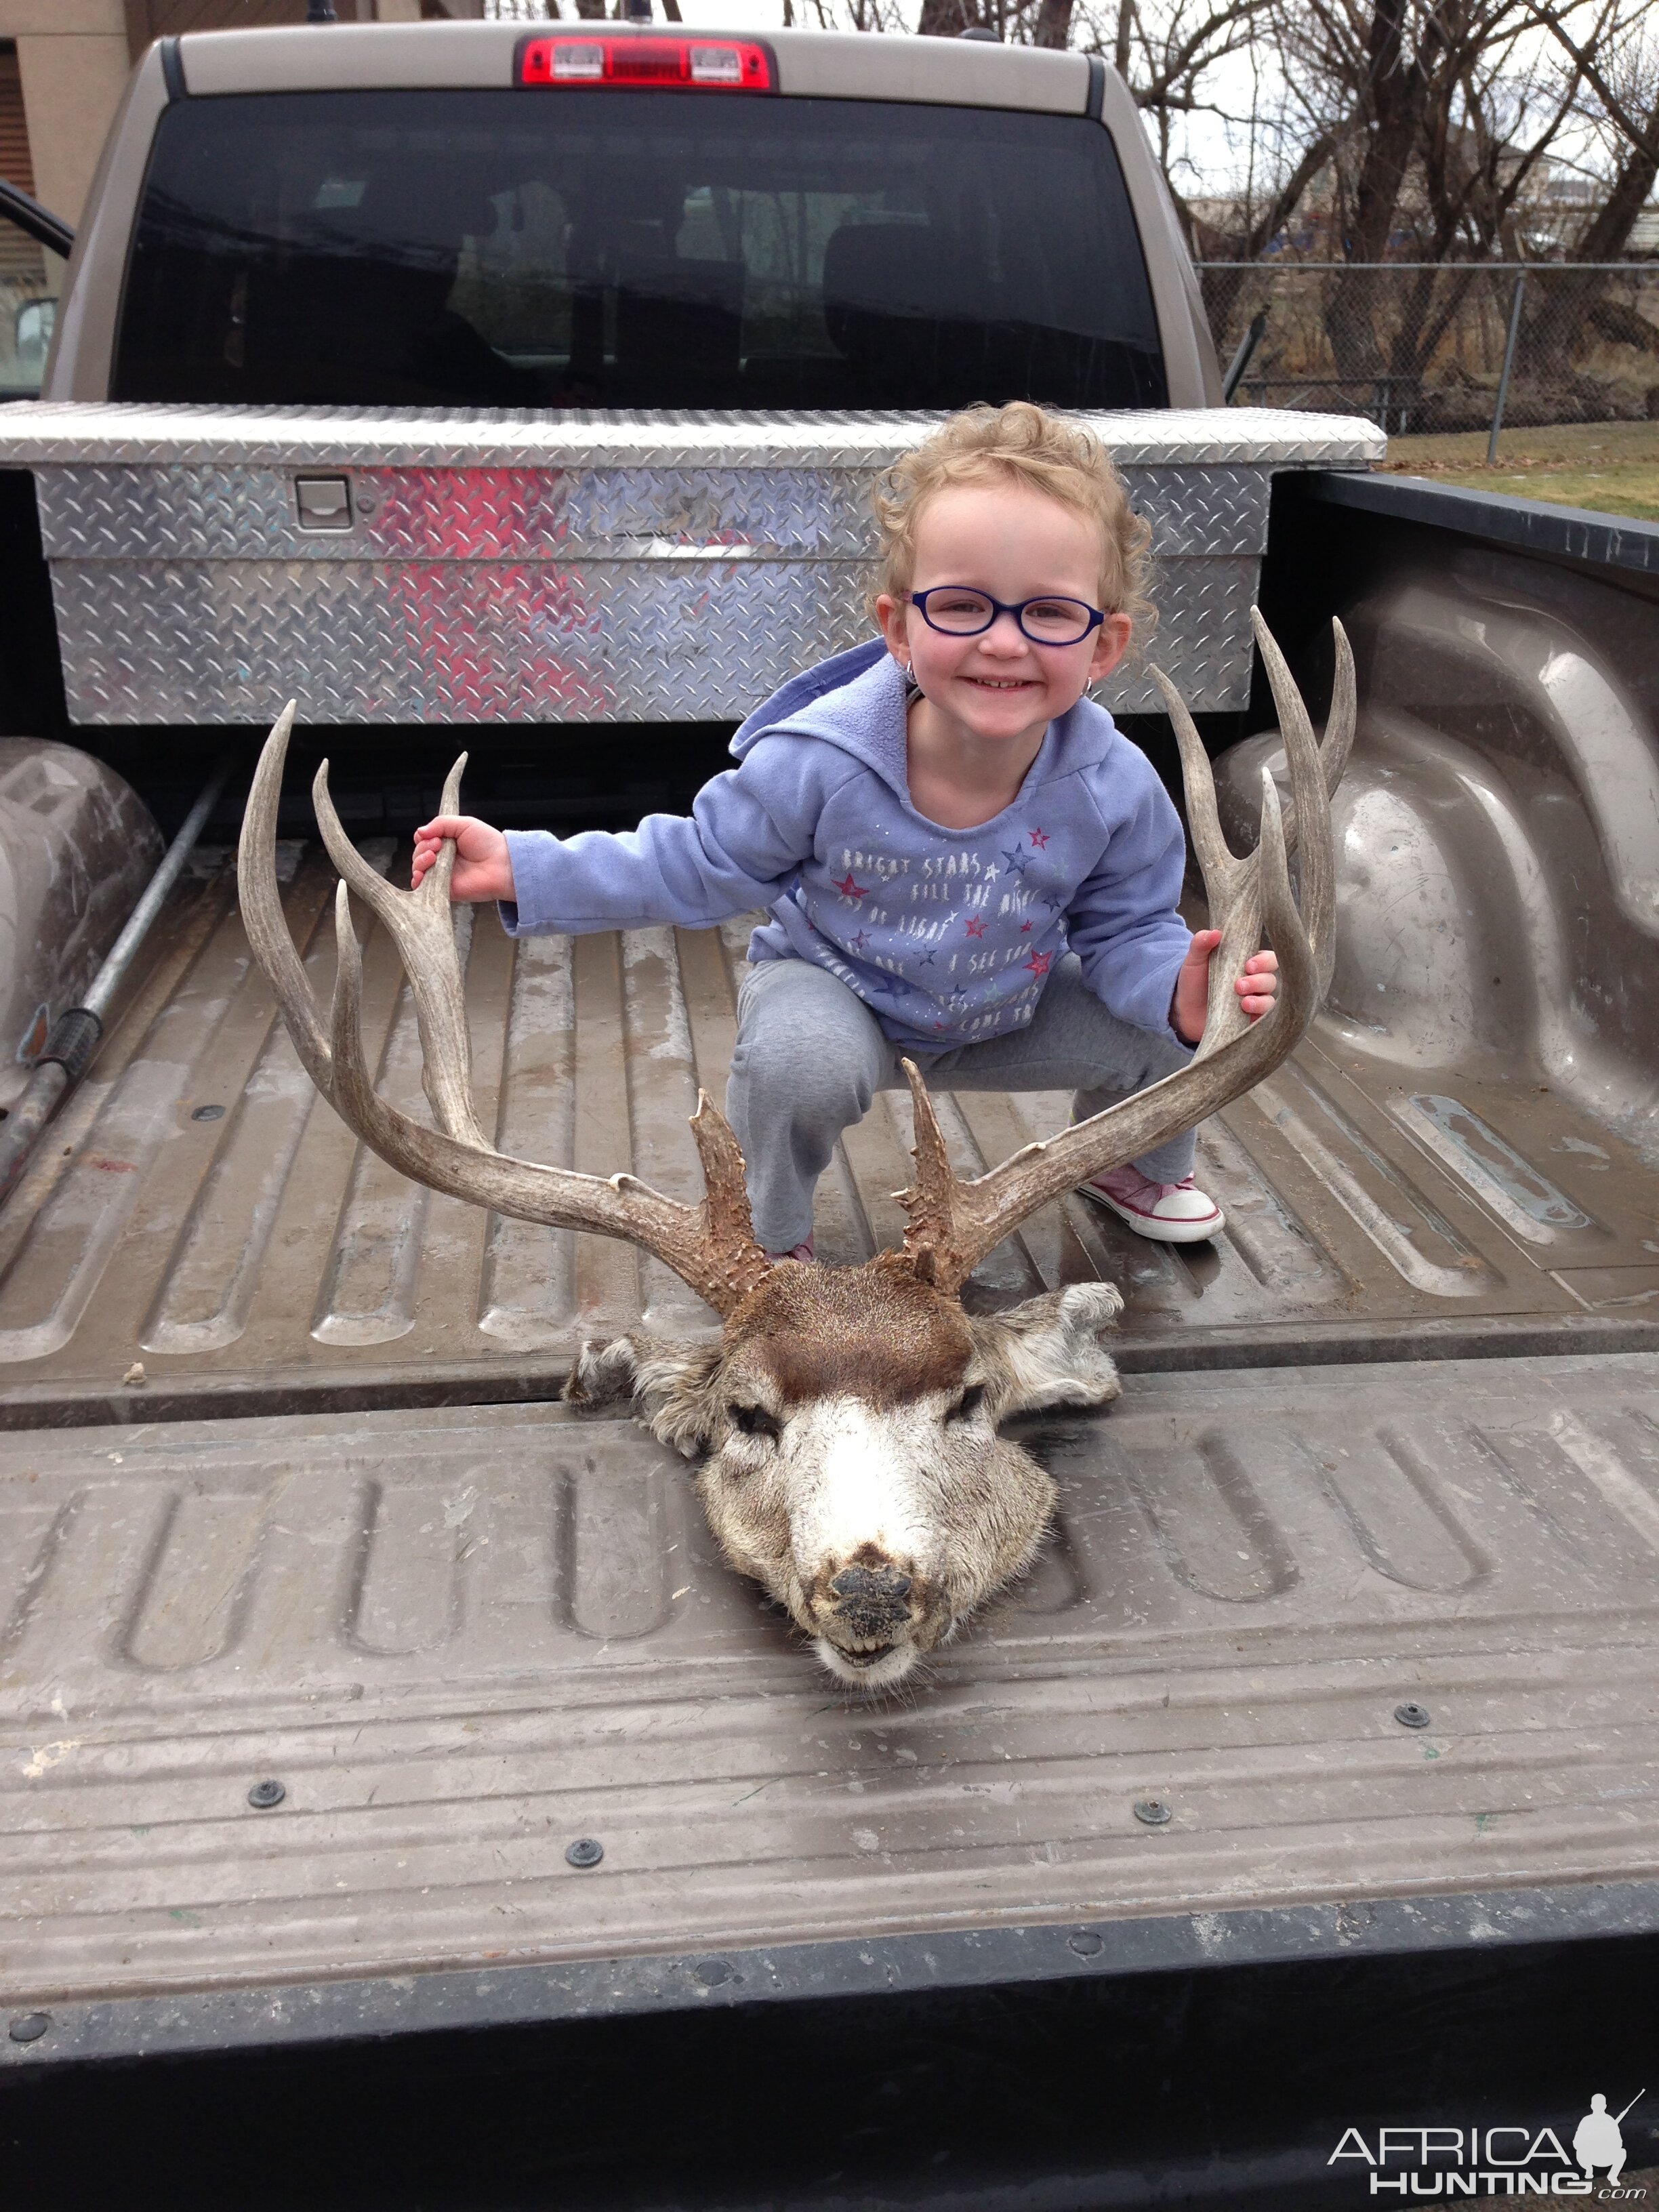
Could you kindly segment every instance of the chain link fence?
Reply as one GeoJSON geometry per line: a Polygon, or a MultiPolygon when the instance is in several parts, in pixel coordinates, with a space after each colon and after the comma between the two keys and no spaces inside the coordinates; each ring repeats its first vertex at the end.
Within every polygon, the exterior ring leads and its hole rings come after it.
{"type": "Polygon", "coordinates": [[[1659,419],[1659,264],[1563,264],[1200,263],[1200,280],[1223,368],[1234,365],[1236,403],[1364,414],[1393,434],[1547,426],[1587,422],[1659,419]]]}

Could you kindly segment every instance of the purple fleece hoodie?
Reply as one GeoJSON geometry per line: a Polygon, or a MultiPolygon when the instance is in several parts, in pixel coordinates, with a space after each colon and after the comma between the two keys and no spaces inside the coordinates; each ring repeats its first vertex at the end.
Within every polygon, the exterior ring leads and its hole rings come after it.
{"type": "Polygon", "coordinates": [[[1050,968],[1067,948],[1079,955],[1088,987],[1123,1021],[1167,1035],[1171,993],[1190,938],[1176,911],[1186,851],[1179,817],[1145,755],[1118,732],[1109,714],[1086,698],[1052,724],[1012,805],[989,822],[966,831],[936,825],[912,806],[907,786],[904,677],[877,641],[795,678],[743,723],[731,742],[738,766],[705,784],[689,817],[651,815],[630,833],[507,832],[518,901],[500,909],[508,934],[580,933],[662,922],[701,928],[762,906],[771,915],[750,941],[750,961],[801,958],[828,969],[869,1005],[891,1041],[927,1054],[988,1039],[1030,1023],[1050,968]]]}

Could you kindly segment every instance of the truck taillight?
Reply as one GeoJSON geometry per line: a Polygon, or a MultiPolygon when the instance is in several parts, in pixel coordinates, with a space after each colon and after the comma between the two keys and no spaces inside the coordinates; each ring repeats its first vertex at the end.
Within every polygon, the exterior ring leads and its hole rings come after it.
{"type": "Polygon", "coordinates": [[[623,34],[542,36],[524,40],[517,54],[517,82],[526,86],[651,88],[771,92],[775,88],[771,53],[761,42],[721,38],[668,37],[623,34]]]}

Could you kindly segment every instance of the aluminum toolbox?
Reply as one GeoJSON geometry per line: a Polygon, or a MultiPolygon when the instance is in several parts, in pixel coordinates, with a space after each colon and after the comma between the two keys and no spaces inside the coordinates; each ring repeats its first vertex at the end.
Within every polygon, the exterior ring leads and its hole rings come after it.
{"type": "MultiPolygon", "coordinates": [[[[872,480],[939,418],[921,414],[712,414],[249,409],[40,402],[0,414],[0,465],[33,469],[52,583],[70,717],[78,725],[260,723],[296,695],[302,719],[320,723],[675,721],[739,718],[791,674],[866,635],[872,480]]],[[[1102,415],[1089,418],[1114,452],[1153,534],[1159,661],[1198,710],[1240,710],[1249,700],[1255,600],[1274,475],[1285,470],[1363,468],[1382,455],[1382,434],[1363,419],[1231,409],[1102,415]]],[[[1157,691],[1139,666],[1103,688],[1118,711],[1160,710],[1157,691]]]]}

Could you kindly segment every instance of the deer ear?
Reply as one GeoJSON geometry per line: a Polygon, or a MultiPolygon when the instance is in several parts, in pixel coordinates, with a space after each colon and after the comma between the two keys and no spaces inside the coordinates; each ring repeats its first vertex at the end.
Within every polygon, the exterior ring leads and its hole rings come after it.
{"type": "Polygon", "coordinates": [[[607,1341],[596,1340],[585,1344],[560,1395],[564,1401],[586,1409],[631,1398],[654,1435],[688,1457],[695,1457],[712,1443],[720,1401],[714,1385],[724,1356],[720,1340],[700,1345],[666,1345],[645,1335],[628,1335],[607,1341]]]}
{"type": "Polygon", "coordinates": [[[977,1318],[971,1324],[981,1352],[1002,1388],[995,1392],[998,1417],[1051,1407],[1103,1405],[1118,1397],[1121,1388],[1114,1362],[1097,1341],[1099,1331],[1114,1323],[1124,1301],[1114,1285],[1095,1282],[1074,1285],[1028,1301],[1002,1316],[977,1318]]]}

